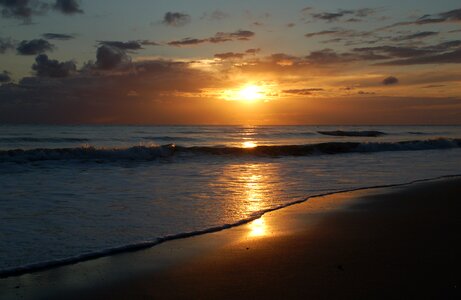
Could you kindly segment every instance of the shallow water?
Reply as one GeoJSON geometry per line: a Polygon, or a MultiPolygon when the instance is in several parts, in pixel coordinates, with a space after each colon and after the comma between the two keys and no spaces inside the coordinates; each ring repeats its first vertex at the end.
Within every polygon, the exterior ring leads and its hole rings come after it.
{"type": "Polygon", "coordinates": [[[446,175],[461,174],[461,127],[396,127],[274,126],[270,127],[110,126],[0,126],[0,271],[41,262],[49,262],[83,255],[122,246],[154,241],[161,237],[232,224],[259,215],[262,211],[286,205],[313,195],[361,187],[400,183],[446,175]],[[320,148],[300,153],[272,147],[269,153],[253,146],[316,145],[328,144],[328,151],[320,148]],[[236,151],[215,151],[215,149],[233,149],[236,151]],[[383,133],[370,136],[370,131],[383,133]],[[27,151],[9,151],[14,149],[22,149],[27,151]],[[326,130],[329,134],[317,133],[326,130]]]}

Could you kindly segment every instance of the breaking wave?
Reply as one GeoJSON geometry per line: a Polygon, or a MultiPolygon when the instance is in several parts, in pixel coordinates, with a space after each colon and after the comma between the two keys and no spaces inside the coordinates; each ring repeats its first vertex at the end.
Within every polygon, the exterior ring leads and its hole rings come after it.
{"type": "Polygon", "coordinates": [[[347,131],[338,130],[334,131],[318,131],[319,134],[331,136],[337,136],[356,137],[377,137],[381,136],[386,135],[386,133],[379,131],[347,131]]]}
{"type": "Polygon", "coordinates": [[[259,146],[252,148],[228,147],[209,147],[205,146],[189,147],[177,146],[173,144],[158,146],[137,146],[125,148],[100,148],[92,147],[58,148],[52,149],[46,148],[27,150],[20,149],[0,151],[0,162],[23,162],[53,160],[80,160],[113,161],[124,160],[147,161],[175,156],[183,156],[183,157],[211,155],[218,156],[266,156],[271,157],[325,155],[351,153],[364,153],[388,151],[407,151],[461,148],[461,139],[454,139],[440,138],[438,139],[405,141],[397,142],[331,142],[301,145],[287,145],[259,146]]]}

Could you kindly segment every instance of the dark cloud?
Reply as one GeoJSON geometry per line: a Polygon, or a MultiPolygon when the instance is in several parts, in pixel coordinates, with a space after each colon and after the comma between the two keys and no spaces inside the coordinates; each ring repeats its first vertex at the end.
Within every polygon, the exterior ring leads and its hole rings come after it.
{"type": "Polygon", "coordinates": [[[76,72],[77,68],[75,62],[71,61],[64,62],[60,62],[56,60],[52,60],[48,58],[48,56],[44,54],[41,54],[36,57],[36,63],[32,67],[38,77],[51,77],[55,78],[66,77],[76,72]]]}
{"type": "Polygon", "coordinates": [[[6,53],[9,50],[11,50],[15,48],[16,47],[16,43],[10,38],[0,38],[0,54],[6,53]]]}
{"type": "Polygon", "coordinates": [[[383,58],[399,58],[410,57],[421,56],[426,55],[432,53],[432,51],[428,49],[415,48],[409,47],[387,46],[375,46],[377,47],[372,47],[354,48],[353,51],[361,53],[363,55],[376,55],[383,56],[383,58]]]}
{"type": "Polygon", "coordinates": [[[142,49],[142,45],[141,42],[137,41],[130,41],[126,42],[118,41],[99,41],[100,46],[101,45],[105,45],[113,47],[124,50],[138,50],[142,49]]]}
{"type": "Polygon", "coordinates": [[[48,33],[45,33],[41,36],[44,38],[50,40],[70,40],[76,38],[72,35],[66,34],[48,33]]]}
{"type": "Polygon", "coordinates": [[[394,85],[398,83],[399,83],[399,82],[398,78],[397,78],[393,76],[390,76],[383,79],[382,84],[387,85],[394,85]]]}
{"type": "Polygon", "coordinates": [[[162,23],[169,26],[173,26],[178,27],[183,26],[191,22],[191,16],[187,14],[178,12],[167,12],[164,16],[162,23]]]}
{"type": "Polygon", "coordinates": [[[261,51],[261,49],[259,48],[253,48],[251,49],[247,49],[245,52],[245,53],[253,55],[255,55],[261,51]]]}
{"type": "Polygon", "coordinates": [[[216,10],[210,13],[204,13],[204,15],[200,18],[203,19],[209,20],[212,21],[216,21],[224,19],[229,17],[229,14],[220,10],[216,10]]]}
{"type": "Polygon", "coordinates": [[[331,12],[317,13],[311,14],[312,17],[316,19],[319,19],[324,20],[330,22],[335,21],[346,15],[349,15],[354,13],[353,11],[349,10],[340,10],[340,11],[332,13],[331,12]]]}
{"type": "Polygon", "coordinates": [[[378,64],[379,65],[406,65],[429,64],[434,64],[457,63],[461,63],[461,48],[456,50],[438,54],[428,55],[417,57],[405,59],[395,60],[378,64]]]}
{"type": "Polygon", "coordinates": [[[148,40],[141,40],[138,42],[142,45],[149,46],[160,46],[160,44],[154,41],[148,40]]]}
{"type": "MultiPolygon", "coordinates": [[[[192,117],[189,109],[184,107],[183,96],[177,96],[178,93],[195,93],[199,94],[202,89],[217,86],[217,79],[210,74],[190,67],[190,63],[162,60],[150,60],[152,61],[130,62],[130,70],[126,72],[94,72],[88,69],[65,77],[25,77],[16,84],[12,83],[0,85],[0,121],[16,122],[79,123],[85,122],[100,123],[116,122],[131,123],[151,122],[156,123],[166,121],[172,117],[185,122],[192,117]]],[[[191,109],[197,104],[192,98],[188,98],[191,109]]],[[[199,121],[205,117],[201,115],[195,119],[199,121]]]]}
{"type": "Polygon", "coordinates": [[[439,23],[454,22],[461,22],[461,7],[460,9],[456,9],[449,11],[433,15],[428,14],[421,17],[414,21],[404,22],[399,22],[383,28],[381,29],[387,29],[400,26],[415,25],[422,25],[439,23]]]}
{"type": "Polygon", "coordinates": [[[20,42],[16,49],[18,54],[23,55],[35,55],[49,51],[53,51],[55,47],[50,43],[46,40],[42,39],[35,39],[33,40],[29,40],[31,41],[24,40],[20,42]]]}
{"type": "Polygon", "coordinates": [[[325,90],[321,88],[307,88],[305,89],[293,89],[283,90],[282,92],[286,94],[299,95],[311,95],[316,92],[323,91],[325,90]]]}
{"type": "Polygon", "coordinates": [[[208,41],[208,39],[187,38],[186,38],[183,39],[169,42],[168,41],[168,45],[173,46],[179,47],[184,46],[189,46],[196,45],[204,43],[208,41]]]}
{"type": "Polygon", "coordinates": [[[103,44],[97,49],[96,58],[96,68],[104,70],[110,70],[120,66],[131,61],[130,57],[126,53],[123,49],[109,45],[103,44]]]}
{"type": "Polygon", "coordinates": [[[30,23],[30,20],[33,15],[37,15],[45,13],[49,8],[49,4],[45,2],[36,0],[0,0],[0,5],[2,8],[1,12],[3,17],[10,18],[15,18],[22,19],[26,23],[30,23]]]}
{"type": "Polygon", "coordinates": [[[0,73],[0,83],[6,83],[11,81],[10,73],[6,71],[4,71],[0,73]]]}
{"type": "Polygon", "coordinates": [[[392,38],[393,41],[405,41],[409,40],[422,39],[438,35],[440,33],[436,32],[428,31],[423,31],[425,32],[420,32],[408,35],[402,36],[400,36],[392,38]]]}
{"type": "Polygon", "coordinates": [[[201,44],[206,43],[219,43],[238,40],[245,41],[250,40],[255,34],[254,32],[246,30],[237,30],[239,31],[227,33],[225,32],[220,32],[216,33],[213,37],[201,39],[193,38],[187,38],[180,40],[172,41],[167,44],[173,46],[181,47],[182,46],[188,46],[201,44]]]}
{"type": "Polygon", "coordinates": [[[294,23],[289,23],[285,25],[289,28],[292,28],[296,26],[296,24],[294,23]]]}
{"type": "Polygon", "coordinates": [[[225,52],[227,53],[223,53],[215,54],[214,57],[217,58],[224,60],[231,59],[242,59],[245,55],[245,53],[239,53],[229,52],[225,52]]]}
{"type": "Polygon", "coordinates": [[[80,5],[78,1],[74,0],[56,0],[56,2],[53,7],[55,10],[59,11],[64,14],[70,15],[84,12],[80,7],[80,5]]]}
{"type": "Polygon", "coordinates": [[[317,36],[321,36],[335,34],[341,31],[337,30],[324,30],[326,31],[313,32],[305,34],[305,37],[309,38],[317,36]]]}
{"type": "Polygon", "coordinates": [[[317,51],[312,51],[309,55],[305,57],[306,62],[313,64],[322,65],[337,64],[350,62],[358,60],[358,58],[356,55],[349,53],[338,53],[331,49],[324,49],[317,51]]]}

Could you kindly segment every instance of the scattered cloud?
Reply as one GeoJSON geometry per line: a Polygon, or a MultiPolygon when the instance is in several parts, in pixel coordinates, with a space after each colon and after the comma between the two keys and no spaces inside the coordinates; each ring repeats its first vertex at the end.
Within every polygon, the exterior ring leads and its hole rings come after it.
{"type": "Polygon", "coordinates": [[[337,34],[338,32],[342,32],[339,30],[323,30],[325,31],[313,32],[305,34],[305,37],[308,38],[314,37],[317,36],[322,36],[326,35],[337,34]]]}
{"type": "Polygon", "coordinates": [[[191,22],[191,16],[187,14],[178,12],[167,12],[164,16],[162,23],[168,26],[170,26],[179,27],[184,26],[191,22]]]}
{"type": "Polygon", "coordinates": [[[364,18],[368,17],[377,13],[377,9],[367,8],[360,9],[354,10],[349,10],[341,9],[335,12],[330,12],[312,13],[309,15],[313,18],[319,20],[323,20],[328,22],[332,22],[342,20],[343,17],[348,16],[355,16],[356,18],[352,17],[344,21],[349,22],[358,22],[362,20],[358,18],[360,18],[364,18]]]}
{"type": "Polygon", "coordinates": [[[42,39],[36,39],[32,40],[29,41],[25,40],[21,42],[20,42],[16,49],[18,54],[23,55],[35,55],[43,53],[49,51],[53,51],[55,47],[50,43],[46,40],[42,39]]]}
{"type": "Polygon", "coordinates": [[[425,32],[420,32],[408,35],[400,36],[398,36],[391,39],[394,41],[405,41],[418,39],[422,39],[435,36],[439,34],[438,32],[428,31],[423,31],[425,32]]]}
{"type": "Polygon", "coordinates": [[[316,92],[324,91],[324,89],[322,88],[306,88],[304,89],[293,89],[283,90],[282,92],[286,94],[299,95],[311,95],[316,92]]]}
{"type": "Polygon", "coordinates": [[[75,36],[73,35],[65,34],[49,33],[45,33],[41,36],[44,38],[50,40],[70,40],[75,38],[75,36]]]}
{"type": "Polygon", "coordinates": [[[0,73],[0,83],[6,83],[11,81],[10,73],[6,71],[4,71],[0,73]]]}
{"type": "Polygon", "coordinates": [[[231,52],[227,52],[225,53],[221,53],[213,55],[215,56],[213,57],[218,58],[222,60],[235,59],[242,59],[245,55],[245,53],[237,53],[231,52]]]}
{"type": "Polygon", "coordinates": [[[30,20],[33,15],[38,15],[46,13],[49,9],[49,4],[45,2],[41,1],[25,0],[0,0],[0,7],[3,7],[1,11],[3,17],[8,18],[13,18],[22,19],[26,23],[30,23],[30,20]]]}
{"type": "Polygon", "coordinates": [[[0,38],[0,54],[4,54],[5,53],[9,50],[11,50],[15,48],[16,47],[16,43],[10,38],[0,38]]]}
{"type": "Polygon", "coordinates": [[[387,85],[394,85],[399,83],[399,79],[393,76],[390,76],[383,79],[382,84],[387,85]]]}
{"type": "Polygon", "coordinates": [[[230,15],[227,13],[223,11],[219,10],[214,10],[213,12],[209,13],[204,13],[201,19],[203,19],[211,21],[217,21],[225,19],[229,17],[230,15]]]}
{"type": "Polygon", "coordinates": [[[120,66],[127,63],[131,61],[130,57],[126,53],[124,49],[123,49],[106,44],[102,44],[97,50],[96,57],[96,65],[95,63],[96,68],[104,70],[110,70],[120,66]]]}
{"type": "Polygon", "coordinates": [[[64,14],[70,15],[80,13],[84,13],[84,12],[80,7],[80,5],[78,1],[74,0],[56,0],[56,1],[53,7],[56,10],[64,14]]]}
{"type": "Polygon", "coordinates": [[[422,16],[414,21],[398,22],[391,25],[385,27],[380,29],[387,29],[400,26],[417,25],[422,25],[440,23],[461,22],[461,7],[460,9],[456,9],[445,12],[439,13],[434,15],[428,14],[422,16]]]}
{"type": "Polygon", "coordinates": [[[99,44],[102,45],[106,45],[112,47],[113,47],[124,50],[138,50],[142,49],[142,45],[141,42],[137,41],[130,41],[126,42],[118,41],[99,41],[99,44]]]}
{"type": "Polygon", "coordinates": [[[237,31],[228,33],[224,32],[218,32],[212,37],[202,39],[194,38],[185,38],[185,39],[168,42],[168,45],[177,47],[188,46],[196,45],[206,43],[219,43],[238,40],[242,41],[246,41],[251,39],[255,34],[254,32],[246,30],[239,30],[237,31]]]}
{"type": "Polygon", "coordinates": [[[46,54],[41,54],[36,57],[35,62],[32,67],[38,77],[52,77],[57,78],[62,77],[66,77],[76,72],[77,68],[75,62],[71,61],[64,62],[60,62],[56,60],[50,60],[46,54]]]}
{"type": "Polygon", "coordinates": [[[261,49],[259,48],[253,48],[251,49],[247,49],[245,52],[245,53],[253,55],[255,55],[261,51],[261,49]]]}

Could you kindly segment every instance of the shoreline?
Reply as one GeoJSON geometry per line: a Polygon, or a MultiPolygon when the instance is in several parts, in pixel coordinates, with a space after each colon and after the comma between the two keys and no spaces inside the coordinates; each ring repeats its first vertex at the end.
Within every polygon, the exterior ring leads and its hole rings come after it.
{"type": "Polygon", "coordinates": [[[258,212],[255,216],[241,220],[235,223],[214,227],[192,232],[186,232],[157,238],[154,240],[124,245],[121,246],[83,254],[73,257],[64,258],[51,261],[39,262],[8,269],[0,270],[0,280],[12,277],[20,276],[54,269],[106,257],[149,249],[169,241],[179,240],[212,233],[218,232],[236,227],[245,225],[262,217],[266,214],[300,204],[313,199],[339,194],[360,191],[408,186],[414,184],[454,178],[461,178],[461,174],[455,174],[451,175],[447,175],[431,178],[419,179],[408,182],[393,184],[389,184],[361,187],[344,190],[340,190],[312,195],[302,199],[279,206],[258,212]]]}
{"type": "MultiPolygon", "coordinates": [[[[299,243],[300,237],[322,241],[332,238],[329,227],[335,228],[336,220],[344,218],[353,211],[354,219],[348,218],[343,225],[353,226],[357,219],[364,218],[368,225],[376,225],[367,214],[373,214],[379,218],[384,213],[375,208],[380,205],[387,213],[398,214],[392,222],[397,222],[399,215],[399,207],[412,215],[411,209],[418,210],[419,205],[424,213],[428,213],[426,208],[435,205],[428,200],[420,203],[417,207],[408,207],[392,198],[412,193],[425,199],[427,191],[438,188],[439,196],[449,199],[453,198],[453,189],[457,192],[461,191],[458,187],[461,180],[458,175],[441,178],[421,180],[411,183],[360,189],[311,197],[285,207],[266,212],[262,218],[228,229],[169,241],[147,249],[105,257],[93,260],[14,277],[0,279],[0,295],[5,291],[9,298],[35,299],[46,298],[77,298],[83,296],[90,299],[109,298],[122,299],[147,297],[157,295],[167,298],[180,298],[181,287],[195,292],[189,295],[201,296],[204,292],[199,287],[207,282],[190,281],[190,274],[205,274],[214,294],[207,296],[224,297],[239,296],[232,291],[229,296],[219,293],[219,286],[237,286],[248,294],[256,292],[244,286],[251,285],[251,280],[262,283],[272,282],[274,278],[263,273],[255,277],[249,266],[260,268],[266,261],[260,259],[269,258],[280,262],[276,265],[265,266],[273,271],[278,270],[279,275],[292,277],[291,273],[296,273],[292,264],[303,262],[306,256],[323,254],[308,247],[305,253],[292,253],[293,261],[285,261],[275,254],[273,249],[288,245],[299,243]],[[247,284],[232,276],[234,268],[229,269],[229,262],[241,269],[242,274],[234,274],[248,279],[245,273],[253,274],[247,284]],[[160,292],[162,285],[157,282],[172,282],[178,290],[171,294],[160,292]],[[260,250],[260,254],[252,257],[253,261],[248,258],[253,249],[260,250]],[[387,203],[372,198],[390,198],[387,203]],[[226,272],[216,275],[214,268],[226,272]],[[215,281],[224,276],[225,280],[215,281]],[[153,278],[157,283],[152,287],[153,278]],[[286,270],[287,262],[290,267],[286,270]]],[[[349,269],[348,263],[331,262],[334,276],[344,273],[349,269]]],[[[317,277],[321,278],[325,271],[316,269],[310,274],[301,274],[315,281],[317,277]]],[[[355,245],[356,240],[346,240],[345,249],[360,249],[360,245],[355,245]]],[[[389,234],[373,242],[387,246],[386,239],[396,238],[389,234]]],[[[458,210],[460,205],[452,207],[440,211],[446,215],[458,210]]],[[[288,287],[298,284],[299,278],[283,282],[288,287]]],[[[453,233],[459,231],[459,221],[454,223],[453,233]]],[[[396,226],[383,219],[383,225],[396,226]]],[[[460,267],[459,261],[454,261],[454,267],[460,267]]],[[[461,284],[456,276],[455,284],[450,287],[461,284]]],[[[373,237],[362,235],[363,241],[373,237]]],[[[449,205],[457,205],[451,199],[449,205]]],[[[361,257],[352,257],[352,262],[361,257]]],[[[308,265],[316,264],[314,259],[308,265]]],[[[437,221],[443,221],[439,215],[437,221]]],[[[374,251],[381,251],[374,246],[374,251]]],[[[421,233],[414,231],[415,236],[421,233]]],[[[455,248],[459,249],[458,242],[455,248]]]]}

